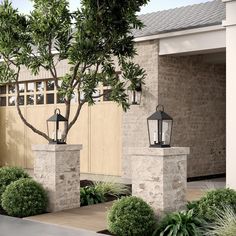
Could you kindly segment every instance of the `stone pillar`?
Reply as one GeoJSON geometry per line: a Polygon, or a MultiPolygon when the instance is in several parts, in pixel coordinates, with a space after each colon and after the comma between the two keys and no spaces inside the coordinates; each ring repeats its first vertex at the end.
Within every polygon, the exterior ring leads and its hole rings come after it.
{"type": "Polygon", "coordinates": [[[226,7],[226,21],[223,22],[223,24],[226,28],[226,65],[227,69],[226,76],[226,141],[227,139],[226,146],[226,183],[227,187],[231,188],[236,189],[235,167],[236,165],[236,147],[235,143],[236,125],[236,111],[235,107],[236,95],[235,90],[236,92],[236,0],[224,0],[226,7]]]}
{"type": "Polygon", "coordinates": [[[35,180],[42,184],[48,193],[49,201],[48,211],[53,212],[80,207],[80,150],[82,149],[82,145],[59,145],[49,144],[47,145],[35,145],[31,148],[35,154],[34,165],[34,176],[35,180]]]}
{"type": "Polygon", "coordinates": [[[135,149],[135,154],[132,155],[131,163],[132,169],[132,195],[135,196],[140,197],[145,201],[152,206],[157,216],[161,216],[165,213],[184,209],[186,205],[187,171],[187,156],[189,153],[189,148],[177,147],[173,147],[169,148],[143,148],[135,149]]]}

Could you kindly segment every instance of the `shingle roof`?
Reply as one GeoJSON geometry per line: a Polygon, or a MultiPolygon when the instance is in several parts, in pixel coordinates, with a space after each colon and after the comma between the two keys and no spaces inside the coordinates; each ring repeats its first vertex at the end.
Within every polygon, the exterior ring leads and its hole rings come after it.
{"type": "Polygon", "coordinates": [[[140,37],[153,35],[163,33],[195,28],[210,26],[215,25],[221,25],[223,20],[225,19],[225,4],[220,0],[215,0],[213,1],[207,2],[199,4],[191,5],[183,7],[167,10],[141,15],[138,17],[141,19],[145,26],[142,30],[135,30],[134,33],[135,38],[140,37]]]}

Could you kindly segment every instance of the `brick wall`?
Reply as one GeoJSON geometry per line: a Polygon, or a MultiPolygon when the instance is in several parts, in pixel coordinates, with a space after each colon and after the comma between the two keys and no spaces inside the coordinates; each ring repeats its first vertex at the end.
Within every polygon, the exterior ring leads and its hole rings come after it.
{"type": "Polygon", "coordinates": [[[123,172],[122,174],[124,178],[131,178],[130,168],[130,163],[129,148],[138,147],[147,147],[149,144],[148,140],[147,127],[147,117],[154,111],[156,106],[158,103],[158,64],[158,41],[152,40],[154,41],[149,41],[138,43],[136,45],[138,55],[135,59],[135,62],[140,64],[145,70],[147,75],[143,88],[142,99],[142,105],[132,105],[127,112],[123,114],[122,131],[122,168],[123,172]]]}
{"type": "Polygon", "coordinates": [[[226,133],[225,129],[226,121],[226,117],[225,113],[226,105],[225,93],[226,89],[226,78],[225,65],[204,63],[201,56],[174,57],[166,56],[159,56],[159,69],[158,84],[159,88],[158,92],[159,102],[165,106],[165,110],[174,118],[172,146],[183,146],[190,147],[190,155],[188,159],[188,177],[218,174],[225,173],[225,145],[226,133]]]}
{"type": "Polygon", "coordinates": [[[225,69],[225,65],[216,65],[204,63],[201,56],[174,57],[168,56],[158,56],[158,41],[147,41],[136,44],[138,56],[134,59],[146,70],[147,76],[143,89],[142,104],[139,106],[131,106],[131,109],[123,115],[122,134],[122,153],[123,151],[122,160],[123,177],[130,179],[130,154],[129,149],[133,149],[133,147],[146,147],[150,144],[148,142],[147,125],[146,118],[154,112],[157,104],[163,104],[167,113],[173,117],[174,122],[172,142],[172,146],[186,147],[190,147],[190,155],[188,158],[188,177],[192,177],[225,173],[225,110],[226,106],[225,97],[225,82],[226,78],[225,69]]]}

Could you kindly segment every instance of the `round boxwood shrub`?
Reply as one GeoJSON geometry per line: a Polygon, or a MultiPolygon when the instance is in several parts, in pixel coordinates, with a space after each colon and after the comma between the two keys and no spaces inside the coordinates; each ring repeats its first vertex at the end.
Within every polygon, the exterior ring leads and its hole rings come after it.
{"type": "Polygon", "coordinates": [[[198,201],[194,202],[194,204],[189,204],[188,208],[193,208],[196,214],[197,214],[208,221],[214,221],[216,217],[216,213],[222,210],[223,211],[225,207],[232,207],[235,211],[236,209],[236,191],[231,189],[218,189],[216,190],[210,191],[203,197],[198,201]]]}
{"type": "Polygon", "coordinates": [[[0,203],[1,201],[1,197],[5,190],[7,186],[13,182],[22,178],[30,178],[30,177],[27,172],[23,169],[18,167],[4,167],[0,168],[0,203]]]}
{"type": "Polygon", "coordinates": [[[149,205],[141,199],[133,196],[124,197],[114,203],[108,214],[108,228],[110,232],[116,235],[123,236],[150,236],[154,229],[156,221],[153,211],[149,205]]]}
{"type": "Polygon", "coordinates": [[[8,215],[18,217],[25,217],[40,214],[46,212],[47,202],[47,195],[45,191],[41,185],[33,180],[34,179],[20,179],[8,185],[5,191],[2,196],[2,205],[3,209],[7,212],[8,215]]]}

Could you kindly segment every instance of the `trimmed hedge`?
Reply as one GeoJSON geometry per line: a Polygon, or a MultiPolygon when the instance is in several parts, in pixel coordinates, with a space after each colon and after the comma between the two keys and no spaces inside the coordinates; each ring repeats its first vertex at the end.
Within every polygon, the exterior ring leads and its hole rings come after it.
{"type": "Polygon", "coordinates": [[[2,195],[4,192],[7,186],[13,182],[18,180],[22,178],[30,178],[30,177],[27,172],[23,169],[18,167],[3,167],[1,168],[0,169],[0,203],[1,201],[2,195]]]}
{"type": "Polygon", "coordinates": [[[225,207],[230,207],[236,211],[236,191],[231,189],[219,189],[211,191],[210,191],[203,197],[198,201],[193,202],[188,204],[188,208],[194,210],[195,214],[200,215],[198,216],[208,221],[213,222],[215,219],[218,211],[223,211],[225,207]]]}
{"type": "Polygon", "coordinates": [[[124,197],[114,203],[108,214],[108,228],[110,232],[116,235],[123,236],[151,236],[155,226],[156,220],[153,211],[149,205],[141,199],[133,196],[124,197]]]}
{"type": "Polygon", "coordinates": [[[18,217],[25,217],[44,213],[46,210],[48,200],[47,199],[47,195],[45,191],[42,186],[38,183],[31,179],[20,179],[10,184],[6,189],[2,196],[2,205],[3,209],[7,212],[8,215],[18,217]]]}

